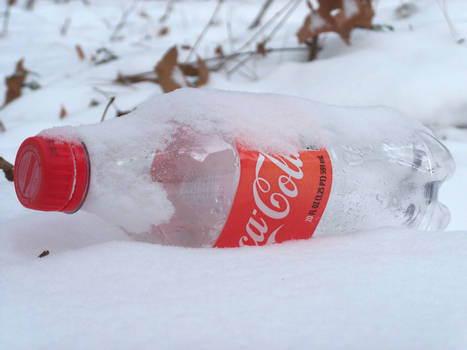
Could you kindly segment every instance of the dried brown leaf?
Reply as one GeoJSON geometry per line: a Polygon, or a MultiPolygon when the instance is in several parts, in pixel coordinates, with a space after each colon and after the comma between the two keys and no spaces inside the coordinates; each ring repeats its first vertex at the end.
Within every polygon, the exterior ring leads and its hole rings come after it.
{"type": "Polygon", "coordinates": [[[178,51],[176,46],[173,46],[167,51],[155,67],[153,72],[148,72],[132,75],[123,75],[119,73],[115,81],[117,83],[126,85],[146,81],[160,84],[163,92],[167,93],[183,86],[196,87],[204,85],[209,81],[209,70],[204,61],[198,57],[196,64],[192,63],[178,63],[178,51]],[[176,81],[174,74],[178,74],[180,80],[176,81]],[[198,79],[188,79],[188,77],[194,77],[198,79]]]}
{"type": "Polygon", "coordinates": [[[191,83],[185,79],[186,86],[194,87],[198,87],[204,85],[208,82],[209,78],[209,70],[205,63],[202,59],[198,57],[196,65],[192,64],[179,64],[179,67],[184,77],[198,77],[198,79],[195,83],[191,83]]]}
{"type": "Polygon", "coordinates": [[[297,33],[298,38],[300,43],[304,43],[316,37],[321,33],[326,32],[336,32],[349,45],[351,30],[357,27],[371,28],[374,13],[370,0],[355,0],[358,10],[349,16],[345,13],[343,0],[319,0],[319,8],[316,10],[311,7],[311,14],[306,17],[304,23],[297,33]]]}
{"type": "Polygon", "coordinates": [[[343,6],[343,4],[342,0],[319,0],[319,7],[317,11],[318,14],[326,21],[330,23],[333,23],[333,17],[331,12],[338,9],[342,10],[343,6]]]}
{"type": "Polygon", "coordinates": [[[67,115],[67,111],[63,105],[62,104],[60,111],[59,117],[60,119],[64,119],[67,115]]]}
{"type": "Polygon", "coordinates": [[[356,27],[371,28],[372,24],[372,19],[374,15],[374,12],[372,8],[370,0],[356,0],[358,5],[358,12],[354,15],[350,17],[346,17],[344,11],[340,11],[339,13],[334,16],[335,22],[336,31],[347,44],[351,43],[350,42],[350,34],[352,29],[356,27]]]}
{"type": "Polygon", "coordinates": [[[265,55],[266,57],[267,52],[265,46],[265,42],[260,42],[258,43],[257,44],[256,51],[264,57],[265,55]]]}
{"type": "Polygon", "coordinates": [[[85,55],[80,45],[76,45],[75,48],[78,55],[80,59],[81,60],[85,60],[85,55]]]}
{"type": "Polygon", "coordinates": [[[176,46],[173,46],[167,51],[160,61],[156,64],[155,71],[158,76],[158,81],[164,93],[166,93],[177,89],[182,86],[174,80],[173,75],[174,71],[178,68],[178,61],[177,63],[178,55],[178,51],[176,46]]]}
{"type": "Polygon", "coordinates": [[[158,35],[159,36],[164,36],[168,34],[169,32],[169,28],[167,27],[163,27],[159,30],[158,35]]]}
{"type": "Polygon", "coordinates": [[[22,59],[17,62],[15,72],[10,76],[6,77],[5,82],[7,89],[4,104],[5,105],[20,97],[22,93],[22,87],[28,73],[28,72],[23,65],[24,59],[22,59]]]}
{"type": "Polygon", "coordinates": [[[224,57],[225,56],[224,53],[223,49],[221,45],[218,45],[215,50],[215,54],[221,57],[224,57]]]}
{"type": "Polygon", "coordinates": [[[328,22],[324,22],[324,24],[320,26],[312,25],[312,21],[325,21],[317,12],[313,12],[312,14],[308,15],[305,19],[304,23],[297,33],[297,38],[298,36],[299,43],[304,43],[316,37],[320,34],[324,32],[334,31],[334,25],[329,24],[328,22]]]}
{"type": "Polygon", "coordinates": [[[199,68],[192,64],[180,64],[178,65],[184,76],[196,77],[199,76],[199,68]]]}

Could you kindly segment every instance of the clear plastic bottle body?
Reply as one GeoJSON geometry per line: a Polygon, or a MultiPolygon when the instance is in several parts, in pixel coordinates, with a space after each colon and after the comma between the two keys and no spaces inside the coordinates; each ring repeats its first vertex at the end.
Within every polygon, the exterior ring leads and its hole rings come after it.
{"type": "Polygon", "coordinates": [[[329,149],[333,165],[333,188],[324,214],[315,234],[317,236],[333,234],[342,234],[359,230],[368,230],[383,227],[406,227],[427,230],[442,230],[448,225],[450,218],[449,210],[438,200],[438,190],[443,181],[454,172],[455,164],[449,151],[435,138],[425,131],[414,130],[410,143],[394,143],[382,141],[377,147],[355,148],[351,145],[339,144],[329,149]]]}
{"type": "Polygon", "coordinates": [[[180,89],[175,92],[154,97],[126,117],[108,121],[98,126],[52,129],[41,133],[43,137],[68,140],[77,139],[86,144],[91,165],[90,186],[82,209],[93,213],[123,229],[136,239],[164,244],[197,247],[214,246],[231,212],[240,178],[240,155],[233,140],[239,140],[258,151],[267,150],[289,152],[321,146],[327,150],[332,164],[332,180],[331,191],[325,211],[313,235],[328,235],[386,227],[408,227],[424,229],[443,229],[449,221],[449,212],[437,199],[438,188],[454,170],[454,163],[448,150],[419,123],[387,108],[379,107],[357,108],[332,106],[280,95],[238,93],[203,89],[180,89]],[[180,126],[191,128],[192,132],[180,133],[180,126]]]}
{"type": "Polygon", "coordinates": [[[146,233],[140,233],[135,236],[137,239],[162,244],[195,247],[212,247],[215,243],[224,226],[232,206],[239,180],[240,174],[239,156],[236,148],[231,141],[227,141],[220,135],[204,135],[198,134],[194,138],[192,133],[180,132],[180,128],[173,142],[163,151],[156,154],[151,169],[152,180],[162,184],[174,208],[174,213],[168,222],[152,226],[150,231],[146,233]]]}
{"type": "MultiPolygon", "coordinates": [[[[414,131],[412,141],[406,144],[382,142],[376,147],[357,148],[347,144],[338,144],[328,147],[333,169],[333,179],[331,193],[323,216],[315,232],[316,236],[340,234],[383,227],[409,227],[429,230],[445,228],[449,221],[449,210],[436,199],[439,186],[454,170],[454,163],[448,150],[431,135],[424,131],[414,131]]],[[[169,222],[155,226],[147,234],[139,235],[139,239],[165,244],[198,247],[213,246],[222,230],[230,212],[240,177],[240,164],[235,144],[221,135],[198,135],[188,139],[177,135],[164,151],[155,156],[151,172],[154,180],[162,183],[176,211],[169,222]]],[[[302,144],[303,150],[309,145],[302,144]]]]}

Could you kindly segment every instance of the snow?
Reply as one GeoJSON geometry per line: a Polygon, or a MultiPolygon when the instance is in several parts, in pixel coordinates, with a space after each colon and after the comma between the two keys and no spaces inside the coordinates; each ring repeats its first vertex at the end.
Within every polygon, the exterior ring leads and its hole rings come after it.
{"type": "Polygon", "coordinates": [[[464,249],[467,239],[463,232],[435,233],[382,231],[293,243],[265,248],[227,249],[223,250],[174,248],[130,242],[110,242],[72,250],[34,261],[2,267],[4,279],[2,316],[4,348],[94,348],[100,345],[118,349],[187,348],[197,344],[203,348],[317,348],[330,349],[350,347],[392,349],[396,348],[461,349],[465,343],[465,301],[466,265],[464,249]]]}
{"type": "MultiPolygon", "coordinates": [[[[444,139],[456,162],[456,174],[441,187],[441,201],[447,204],[453,217],[446,232],[381,229],[258,248],[226,249],[191,249],[159,246],[132,241],[112,224],[84,211],[71,215],[27,211],[18,204],[12,184],[0,177],[0,349],[163,348],[245,348],[392,349],[396,348],[461,349],[467,348],[467,256],[465,249],[467,242],[467,131],[454,126],[467,124],[465,93],[467,52],[465,44],[456,44],[436,1],[415,1],[417,12],[404,20],[393,15],[400,1],[376,1],[376,23],[393,25],[394,32],[354,30],[349,48],[334,34],[326,34],[317,61],[305,62],[306,52],[278,53],[252,60],[234,74],[217,73],[212,76],[208,88],[288,94],[330,104],[360,106],[387,105],[425,123],[444,139]],[[51,254],[37,258],[45,249],[51,254]]],[[[169,35],[157,37],[162,25],[158,20],[165,10],[166,2],[140,2],[118,35],[122,40],[108,41],[128,2],[94,0],[89,8],[78,1],[58,5],[49,0],[38,1],[33,12],[13,6],[8,36],[0,40],[0,78],[10,75],[18,58],[25,57],[25,67],[39,74],[31,76],[43,86],[38,91],[25,90],[23,96],[0,111],[0,118],[8,130],[0,135],[0,156],[12,162],[21,140],[49,127],[98,123],[107,100],[103,93],[116,96],[118,108],[127,111],[161,90],[157,85],[144,83],[126,87],[110,84],[118,71],[129,74],[149,70],[172,44],[194,44],[216,2],[178,1],[168,21],[169,35]],[[91,54],[104,45],[116,53],[120,59],[96,67],[89,59],[91,54]],[[71,20],[67,36],[60,36],[59,30],[68,16],[71,20]],[[80,44],[88,59],[80,62],[74,45],[80,44]],[[58,118],[61,104],[69,111],[64,121],[58,118]],[[151,21],[137,15],[143,10],[150,15],[151,21]],[[88,107],[91,99],[99,100],[100,106],[88,107]]],[[[238,47],[251,35],[246,30],[260,6],[254,1],[226,2],[198,50],[201,57],[210,57],[219,42],[227,52],[238,47]]],[[[271,43],[271,47],[297,46],[294,35],[307,12],[304,1],[271,43]]],[[[467,35],[467,2],[449,0],[448,12],[459,36],[467,35]]],[[[342,129],[352,130],[352,125],[341,125],[342,129]]],[[[0,97],[6,89],[0,84],[0,97]]]]}

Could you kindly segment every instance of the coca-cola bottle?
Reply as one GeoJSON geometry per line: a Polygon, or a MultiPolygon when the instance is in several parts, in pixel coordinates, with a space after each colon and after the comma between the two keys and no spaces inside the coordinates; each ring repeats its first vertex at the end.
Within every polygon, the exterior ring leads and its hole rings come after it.
{"type": "Polygon", "coordinates": [[[234,93],[205,90],[183,89],[174,93],[158,97],[139,107],[132,115],[93,126],[51,129],[25,140],[18,151],[15,166],[15,186],[18,198],[24,206],[34,209],[71,213],[81,209],[92,212],[114,223],[136,239],[164,244],[197,247],[233,247],[281,242],[294,239],[305,239],[315,235],[339,234],[382,227],[409,227],[432,230],[445,228],[449,221],[449,210],[437,200],[439,186],[454,170],[454,163],[448,150],[422,125],[383,108],[355,109],[333,107],[284,96],[234,93]]]}

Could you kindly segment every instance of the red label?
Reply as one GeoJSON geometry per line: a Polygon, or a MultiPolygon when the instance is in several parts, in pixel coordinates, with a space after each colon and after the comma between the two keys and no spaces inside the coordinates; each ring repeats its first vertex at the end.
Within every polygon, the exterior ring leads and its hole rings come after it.
{"type": "Polygon", "coordinates": [[[331,188],[332,178],[332,168],[330,159],[326,150],[305,150],[288,156],[263,153],[246,149],[238,146],[240,161],[240,176],[238,188],[231,211],[223,230],[214,247],[237,247],[247,245],[263,245],[297,239],[307,239],[311,237],[317,226],[325,209],[331,188]]]}

